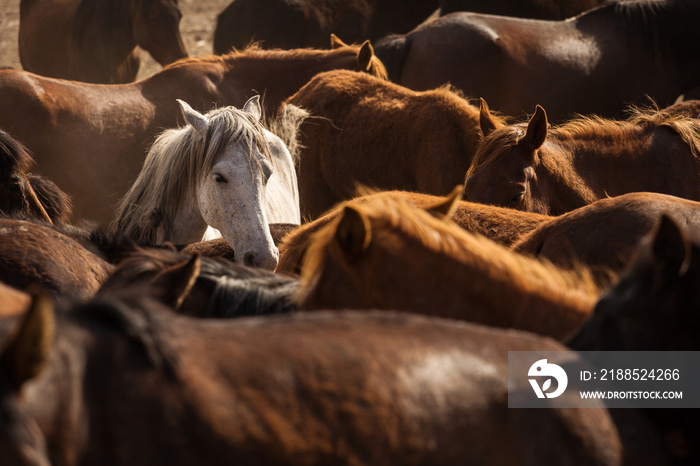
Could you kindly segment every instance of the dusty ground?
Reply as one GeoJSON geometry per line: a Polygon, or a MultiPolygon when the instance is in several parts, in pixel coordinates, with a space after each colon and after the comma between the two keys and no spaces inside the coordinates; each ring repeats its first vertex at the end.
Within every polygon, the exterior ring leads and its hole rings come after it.
{"type": "MultiPolygon", "coordinates": [[[[190,55],[194,57],[212,54],[212,40],[217,16],[231,0],[178,0],[183,16],[180,28],[190,55]]],[[[16,68],[21,68],[18,54],[19,0],[0,0],[0,66],[8,66],[16,68]]],[[[148,76],[159,70],[160,66],[146,53],[144,53],[140,71],[139,78],[148,76]]]]}

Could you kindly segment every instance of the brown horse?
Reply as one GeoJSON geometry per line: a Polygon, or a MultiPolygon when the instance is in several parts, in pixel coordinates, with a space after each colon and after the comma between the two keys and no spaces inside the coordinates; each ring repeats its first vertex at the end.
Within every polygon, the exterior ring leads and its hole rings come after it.
{"type": "Polygon", "coordinates": [[[111,218],[113,206],[125,193],[137,175],[149,146],[163,129],[177,126],[180,113],[176,98],[184,100],[201,113],[206,113],[213,105],[242,107],[248,98],[259,93],[264,95],[265,113],[272,116],[277,106],[319,72],[339,68],[349,68],[385,76],[385,68],[373,54],[372,47],[368,42],[361,46],[347,46],[331,50],[263,51],[255,48],[222,56],[182,60],[144,80],[119,86],[90,84],[46,78],[18,70],[0,71],[0,126],[22,142],[32,151],[42,174],[52,179],[74,199],[76,217],[88,218],[107,224],[111,218]]]}
{"type": "Polygon", "coordinates": [[[626,269],[637,250],[637,243],[654,228],[662,215],[666,215],[678,223],[688,228],[700,229],[700,203],[672,196],[655,193],[632,193],[600,200],[547,221],[523,236],[511,247],[514,251],[535,256],[541,259],[545,259],[559,266],[568,268],[579,265],[583,265],[591,270],[600,284],[608,282],[626,269]]]}
{"type": "Polygon", "coordinates": [[[98,291],[98,296],[118,290],[130,290],[134,293],[146,294],[181,314],[198,317],[225,318],[293,312],[297,309],[294,297],[298,287],[298,280],[258,268],[249,267],[216,257],[193,256],[165,249],[148,249],[136,250],[120,262],[98,291]]]}
{"type": "Polygon", "coordinates": [[[439,5],[439,0],[297,0],[292,2],[285,0],[233,0],[218,16],[213,43],[214,52],[218,54],[229,53],[233,48],[242,49],[254,41],[266,48],[279,48],[288,49],[308,47],[325,49],[330,34],[334,34],[354,43],[367,39],[375,41],[390,33],[401,33],[408,32],[428,17],[439,5]]]}
{"type": "Polygon", "coordinates": [[[528,112],[538,104],[547,108],[553,121],[561,121],[575,114],[596,114],[609,117],[616,116],[629,104],[644,104],[649,96],[661,106],[671,105],[680,94],[700,84],[700,39],[696,19],[700,14],[700,2],[694,0],[638,1],[617,0],[603,5],[569,20],[557,21],[533,20],[462,12],[450,14],[418,27],[407,34],[386,39],[376,43],[376,53],[388,68],[391,80],[415,90],[431,89],[448,82],[469,95],[483,97],[496,109],[513,116],[528,112]]]}
{"type": "MultiPolygon", "coordinates": [[[[417,92],[365,74],[342,71],[332,71],[318,75],[285,102],[309,111],[312,117],[306,120],[301,126],[301,151],[297,165],[301,213],[303,218],[309,220],[317,217],[337,203],[355,196],[358,184],[379,189],[398,189],[445,196],[457,184],[462,183],[481,136],[479,130],[479,110],[459,94],[446,87],[424,92],[417,92]]],[[[503,124],[500,119],[494,119],[499,126],[503,124]]]]}
{"type": "Polygon", "coordinates": [[[548,128],[547,117],[543,108],[538,106],[529,123],[497,128],[488,123],[488,107],[483,105],[482,130],[485,136],[468,171],[465,186],[465,198],[471,201],[505,206],[557,216],[600,199],[625,193],[645,191],[663,193],[694,200],[700,200],[700,120],[660,113],[640,113],[628,120],[620,121],[589,117],[572,120],[558,127],[548,128]]]}
{"type": "Polygon", "coordinates": [[[137,46],[147,51],[163,66],[187,56],[187,51],[179,30],[180,13],[177,0],[20,0],[19,50],[20,60],[24,69],[44,76],[95,83],[117,84],[131,82],[137,75],[140,63],[140,52],[137,46]]]}
{"type": "MultiPolygon", "coordinates": [[[[567,344],[578,351],[700,351],[698,336],[700,332],[700,295],[698,285],[700,281],[700,241],[697,234],[697,227],[687,228],[678,226],[671,218],[664,215],[655,229],[641,244],[636,258],[616,286],[600,299],[593,314],[567,344]]],[[[698,464],[700,460],[700,414],[697,409],[648,409],[648,415],[671,442],[670,448],[677,460],[676,464],[698,464]]]]}
{"type": "MultiPolygon", "coordinates": [[[[467,231],[485,236],[508,247],[520,238],[547,222],[551,217],[533,213],[463,201],[459,201],[450,219],[457,225],[467,231]]],[[[300,275],[303,260],[312,235],[342,214],[344,208],[348,201],[335,207],[330,211],[314,221],[300,226],[285,236],[280,244],[280,258],[275,272],[293,275],[300,275]]],[[[388,199],[425,209],[439,205],[444,199],[431,195],[400,191],[384,191],[358,197],[348,202],[355,203],[373,202],[379,199],[388,199]]]]}
{"type": "Polygon", "coordinates": [[[569,272],[513,252],[487,238],[477,236],[434,216],[456,208],[456,197],[439,205],[440,212],[429,212],[385,198],[370,202],[351,202],[345,205],[341,214],[313,236],[302,267],[299,307],[303,309],[391,309],[465,320],[506,328],[517,328],[562,339],[578,327],[591,312],[599,290],[585,270],[569,272]]]}
{"type": "Polygon", "coordinates": [[[68,222],[72,210],[70,200],[54,183],[30,172],[34,166],[34,162],[24,146],[4,131],[0,130],[0,215],[11,216],[20,216],[44,220],[50,223],[63,223],[68,222]]]}
{"type": "Polygon", "coordinates": [[[0,281],[17,289],[26,290],[34,284],[39,285],[56,297],[60,297],[62,303],[73,300],[87,300],[94,294],[112,270],[112,266],[85,248],[80,243],[50,227],[32,222],[1,218],[0,223],[0,281]]]}
{"type": "Polygon", "coordinates": [[[552,20],[560,20],[568,18],[602,4],[608,0],[440,0],[440,14],[444,15],[459,11],[466,11],[485,14],[525,18],[552,20]]]}
{"type": "Polygon", "coordinates": [[[49,304],[39,297],[4,343],[0,355],[0,441],[4,466],[64,464],[69,465],[123,464],[137,466],[229,464],[232,460],[241,465],[393,465],[516,464],[527,466],[546,464],[581,466],[665,466],[659,440],[644,418],[632,417],[621,424],[610,410],[601,409],[509,409],[507,390],[532,390],[526,382],[508,384],[508,351],[559,351],[567,349],[551,340],[519,332],[508,332],[452,321],[405,314],[360,312],[303,313],[211,322],[176,315],[145,297],[106,297],[54,317],[49,304]]]}

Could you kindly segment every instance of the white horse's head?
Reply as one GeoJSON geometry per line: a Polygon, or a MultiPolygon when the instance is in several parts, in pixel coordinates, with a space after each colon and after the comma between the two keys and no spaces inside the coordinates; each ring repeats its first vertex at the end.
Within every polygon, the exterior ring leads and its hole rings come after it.
{"type": "MultiPolygon", "coordinates": [[[[224,144],[210,170],[203,170],[197,182],[196,197],[200,213],[206,224],[219,230],[226,241],[234,249],[236,260],[247,265],[273,269],[277,264],[279,253],[270,234],[267,213],[267,187],[275,170],[273,150],[280,150],[274,135],[263,128],[260,122],[261,112],[259,97],[255,96],[246,103],[241,111],[231,113],[239,127],[224,144]]],[[[226,133],[220,128],[213,128],[215,117],[201,114],[182,101],[178,100],[186,121],[210,143],[212,138],[219,137],[216,132],[226,133]]]]}

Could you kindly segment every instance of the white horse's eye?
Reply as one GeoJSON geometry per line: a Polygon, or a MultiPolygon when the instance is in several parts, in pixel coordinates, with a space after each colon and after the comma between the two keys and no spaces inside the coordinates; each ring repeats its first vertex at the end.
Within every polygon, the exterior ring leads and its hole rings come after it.
{"type": "Polygon", "coordinates": [[[220,183],[228,183],[228,180],[222,175],[218,173],[216,173],[215,172],[214,177],[215,182],[220,183]]]}

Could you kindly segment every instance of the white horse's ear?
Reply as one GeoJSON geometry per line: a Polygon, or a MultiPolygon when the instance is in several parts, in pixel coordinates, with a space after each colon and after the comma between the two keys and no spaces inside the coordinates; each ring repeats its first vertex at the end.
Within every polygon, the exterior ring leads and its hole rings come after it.
{"type": "Polygon", "coordinates": [[[208,124],[208,120],[206,116],[200,113],[195,110],[186,102],[180,99],[176,99],[180,107],[183,116],[186,122],[191,125],[199,132],[205,131],[208,124]]]}
{"type": "Polygon", "coordinates": [[[244,111],[254,116],[257,121],[260,121],[262,117],[262,111],[260,103],[260,97],[261,96],[257,95],[250,98],[244,105],[243,110],[244,111]]]}

